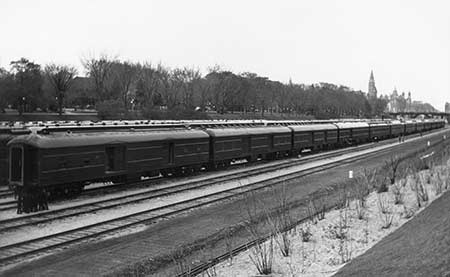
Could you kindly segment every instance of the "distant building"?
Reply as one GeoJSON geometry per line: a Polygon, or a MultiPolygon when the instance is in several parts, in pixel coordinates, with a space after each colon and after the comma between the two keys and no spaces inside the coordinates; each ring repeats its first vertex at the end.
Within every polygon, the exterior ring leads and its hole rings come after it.
{"type": "Polygon", "coordinates": [[[373,71],[371,71],[369,82],[368,89],[368,99],[376,99],[377,97],[377,90],[375,84],[374,76],[373,75],[373,71]]]}
{"type": "Polygon", "coordinates": [[[437,110],[431,105],[427,103],[424,103],[420,101],[413,101],[411,96],[411,92],[408,92],[408,97],[405,97],[405,93],[403,92],[399,95],[396,88],[394,88],[393,92],[388,98],[389,101],[386,109],[388,113],[389,112],[436,112],[437,110]]]}
{"type": "Polygon", "coordinates": [[[445,105],[445,111],[446,113],[450,113],[450,103],[446,102],[445,105]]]}

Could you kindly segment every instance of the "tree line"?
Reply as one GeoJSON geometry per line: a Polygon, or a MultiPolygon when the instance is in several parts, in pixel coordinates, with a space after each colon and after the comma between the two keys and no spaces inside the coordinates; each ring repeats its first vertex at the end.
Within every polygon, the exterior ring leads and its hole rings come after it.
{"type": "Polygon", "coordinates": [[[235,73],[216,66],[209,68],[206,74],[202,74],[200,70],[192,67],[172,68],[160,64],[142,63],[127,61],[105,55],[81,59],[87,77],[77,76],[78,72],[74,67],[67,65],[49,64],[42,66],[24,58],[10,63],[10,70],[0,68],[0,110],[10,106],[20,112],[46,111],[63,112],[63,107],[96,108],[102,118],[125,118],[130,117],[163,118],[167,117],[178,118],[188,118],[205,117],[207,112],[257,114],[261,117],[272,113],[320,118],[365,117],[382,114],[387,104],[385,99],[368,99],[363,91],[356,91],[346,86],[323,83],[308,85],[274,81],[251,72],[235,73]]]}

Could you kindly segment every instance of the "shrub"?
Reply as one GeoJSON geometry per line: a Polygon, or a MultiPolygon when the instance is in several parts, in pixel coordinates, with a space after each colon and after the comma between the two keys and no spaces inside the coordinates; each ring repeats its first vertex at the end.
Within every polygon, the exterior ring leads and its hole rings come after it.
{"type": "Polygon", "coordinates": [[[98,116],[102,119],[119,119],[124,118],[126,114],[126,110],[123,105],[122,101],[114,100],[106,100],[97,104],[97,106],[98,116]]]}
{"type": "Polygon", "coordinates": [[[305,226],[300,229],[303,243],[304,242],[309,242],[312,236],[312,232],[311,231],[310,226],[309,224],[305,224],[305,226]]]}
{"type": "Polygon", "coordinates": [[[378,184],[377,187],[377,193],[380,193],[387,192],[389,187],[388,184],[389,181],[387,177],[385,175],[385,178],[381,179],[378,184]]]}
{"type": "Polygon", "coordinates": [[[398,181],[394,184],[390,188],[394,196],[394,203],[397,204],[402,204],[403,202],[404,194],[402,190],[403,190],[404,184],[407,182],[405,181],[407,180],[403,179],[398,181]]]}
{"type": "Polygon", "coordinates": [[[398,157],[391,156],[389,160],[385,161],[386,165],[387,170],[388,168],[388,173],[391,185],[396,183],[395,182],[395,181],[398,176],[399,168],[400,162],[401,164],[401,159],[398,157]]]}
{"type": "Polygon", "coordinates": [[[403,206],[404,208],[403,214],[406,219],[411,218],[415,213],[415,212],[414,208],[410,207],[412,208],[408,208],[405,206],[403,206]]]}
{"type": "Polygon", "coordinates": [[[378,194],[378,204],[379,214],[382,221],[382,229],[389,229],[392,224],[394,215],[392,212],[392,208],[387,197],[380,194],[378,194]]]}
{"type": "Polygon", "coordinates": [[[365,213],[365,206],[364,202],[360,199],[356,199],[355,202],[355,209],[357,217],[360,220],[364,219],[365,213]]]}
{"type": "Polygon", "coordinates": [[[443,192],[444,188],[444,182],[445,182],[441,172],[437,171],[436,170],[435,176],[436,174],[436,177],[433,183],[434,189],[435,189],[436,195],[440,195],[443,192]]]}
{"type": "Polygon", "coordinates": [[[418,207],[422,207],[423,204],[427,203],[429,199],[428,192],[426,188],[423,184],[422,177],[421,178],[420,174],[416,174],[414,177],[411,188],[415,193],[417,201],[418,207]]]}
{"type": "Polygon", "coordinates": [[[273,253],[273,238],[272,236],[266,244],[264,241],[259,240],[254,247],[251,248],[251,254],[249,255],[252,262],[255,266],[259,274],[267,275],[272,273],[273,253]]]}

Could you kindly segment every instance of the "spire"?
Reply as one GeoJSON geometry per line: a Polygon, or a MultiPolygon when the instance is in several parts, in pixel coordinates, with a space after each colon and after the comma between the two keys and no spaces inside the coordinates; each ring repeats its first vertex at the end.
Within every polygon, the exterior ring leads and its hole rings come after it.
{"type": "Polygon", "coordinates": [[[368,91],[368,98],[372,98],[376,99],[377,97],[377,90],[375,84],[375,82],[373,74],[373,70],[371,70],[369,82],[368,91]]]}

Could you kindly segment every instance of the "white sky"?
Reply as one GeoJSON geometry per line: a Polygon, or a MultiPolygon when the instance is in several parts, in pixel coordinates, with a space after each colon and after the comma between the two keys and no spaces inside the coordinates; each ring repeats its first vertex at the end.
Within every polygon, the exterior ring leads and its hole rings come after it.
{"type": "Polygon", "coordinates": [[[411,91],[413,99],[428,102],[443,111],[445,101],[450,101],[450,1],[442,0],[376,0],[340,0],[246,1],[242,0],[202,1],[191,0],[165,1],[60,0],[48,1],[30,0],[0,0],[0,66],[8,68],[9,61],[25,57],[42,64],[51,62],[72,64],[81,70],[80,58],[105,53],[116,55],[125,60],[159,62],[172,67],[181,66],[195,66],[205,72],[208,66],[217,64],[235,72],[249,71],[286,83],[291,77],[294,83],[308,83],[326,82],[346,85],[356,89],[367,91],[370,69],[374,71],[375,80],[379,93],[390,94],[395,87],[401,92],[411,91]]]}

